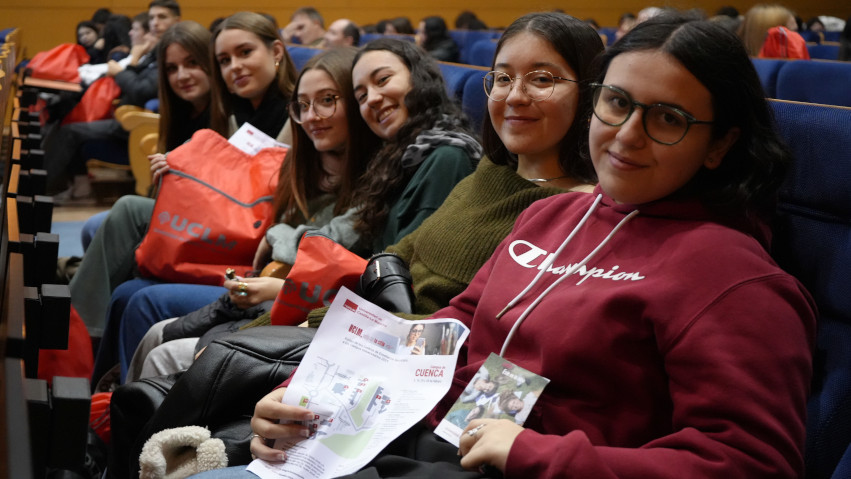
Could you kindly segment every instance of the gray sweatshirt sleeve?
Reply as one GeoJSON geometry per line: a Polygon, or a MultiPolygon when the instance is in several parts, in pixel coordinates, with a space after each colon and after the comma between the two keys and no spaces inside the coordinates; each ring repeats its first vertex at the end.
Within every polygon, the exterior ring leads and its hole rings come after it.
{"type": "Polygon", "coordinates": [[[305,232],[316,231],[328,237],[348,249],[352,249],[360,241],[360,235],[354,230],[357,208],[352,208],[338,216],[327,215],[330,219],[322,221],[323,216],[333,210],[333,205],[329,205],[326,209],[316,215],[316,221],[295,227],[285,224],[277,224],[267,230],[266,239],[272,248],[272,258],[276,261],[291,265],[295,262],[298,245],[305,232]]]}

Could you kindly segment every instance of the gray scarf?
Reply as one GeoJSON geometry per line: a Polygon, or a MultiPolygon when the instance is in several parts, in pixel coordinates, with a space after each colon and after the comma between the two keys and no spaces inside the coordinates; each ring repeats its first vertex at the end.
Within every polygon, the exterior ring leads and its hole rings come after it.
{"type": "Polygon", "coordinates": [[[444,145],[453,146],[462,149],[472,159],[474,164],[482,157],[483,149],[477,140],[468,134],[456,131],[440,128],[447,124],[442,121],[435,125],[435,129],[423,130],[417,137],[413,144],[408,145],[402,157],[401,162],[402,166],[406,168],[418,165],[424,161],[426,157],[437,148],[444,145]]]}

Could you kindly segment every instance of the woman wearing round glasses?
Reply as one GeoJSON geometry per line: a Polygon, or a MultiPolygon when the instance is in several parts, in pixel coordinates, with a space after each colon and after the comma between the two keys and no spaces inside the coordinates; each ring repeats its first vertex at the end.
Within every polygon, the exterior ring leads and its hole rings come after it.
{"type": "MultiPolygon", "coordinates": [[[[800,477],[803,472],[804,417],[811,372],[815,325],[814,303],[802,286],[773,262],[767,251],[767,222],[790,155],[771,126],[771,116],[759,79],[741,42],[717,24],[668,13],[637,25],[601,57],[602,72],[597,91],[589,138],[591,157],[600,181],[594,195],[564,194],[538,201],[521,214],[513,230],[461,295],[433,316],[458,318],[471,328],[449,392],[425,421],[433,426],[443,417],[491,352],[551,380],[522,427],[509,420],[475,419],[460,437],[460,461],[454,448],[414,429],[352,477],[488,477],[494,467],[506,478],[631,477],[800,477]]],[[[255,414],[256,434],[285,432],[260,422],[255,414]]],[[[293,419],[307,410],[281,405],[293,419]]],[[[289,435],[301,433],[298,427],[287,426],[289,435]]]]}

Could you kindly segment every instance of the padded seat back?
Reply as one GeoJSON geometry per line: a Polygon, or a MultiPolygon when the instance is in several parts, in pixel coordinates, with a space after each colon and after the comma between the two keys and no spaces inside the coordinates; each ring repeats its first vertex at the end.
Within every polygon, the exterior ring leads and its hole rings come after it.
{"type": "Polygon", "coordinates": [[[810,55],[811,59],[838,60],[839,50],[839,43],[823,43],[821,44],[808,44],[807,48],[810,55]]]}
{"type": "Polygon", "coordinates": [[[819,309],[819,328],[815,355],[813,388],[808,404],[807,437],[805,456],[808,479],[830,478],[851,440],[851,319],[851,229],[851,151],[846,146],[851,143],[851,109],[793,102],[771,101],[779,131],[795,154],[795,161],[781,190],[777,217],[773,226],[772,254],[780,266],[800,280],[814,297],[819,309]]]}
{"type": "Polygon", "coordinates": [[[777,99],[851,107],[851,62],[811,61],[791,61],[780,69],[777,79],[777,99]]]}
{"type": "Polygon", "coordinates": [[[471,65],[490,68],[493,63],[497,45],[497,39],[490,39],[488,40],[479,40],[472,46],[467,63],[471,65]]]}
{"type": "Polygon", "coordinates": [[[322,52],[324,49],[309,47],[288,45],[287,50],[297,70],[301,71],[305,64],[314,56],[322,52]]]}
{"type": "Polygon", "coordinates": [[[767,98],[777,98],[777,79],[780,69],[790,61],[782,59],[770,59],[752,58],[752,62],[760,78],[760,79],[767,98]]]}
{"type": "Polygon", "coordinates": [[[469,64],[475,64],[472,60],[472,53],[473,47],[478,41],[485,40],[499,39],[501,32],[490,30],[450,30],[449,33],[459,48],[460,54],[460,63],[469,64]]]}

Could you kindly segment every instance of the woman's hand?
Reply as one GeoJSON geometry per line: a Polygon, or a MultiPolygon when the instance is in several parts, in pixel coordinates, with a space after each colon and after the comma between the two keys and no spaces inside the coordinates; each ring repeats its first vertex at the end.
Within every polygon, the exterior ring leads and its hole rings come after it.
{"type": "Polygon", "coordinates": [[[481,419],[472,421],[462,433],[459,442],[459,451],[462,456],[461,465],[467,469],[476,469],[486,465],[493,466],[504,472],[509,453],[515,439],[524,429],[510,420],[481,419]],[[472,430],[477,431],[472,435],[468,434],[472,430]]]}
{"type": "Polygon", "coordinates": [[[286,454],[282,451],[268,446],[266,440],[270,440],[269,444],[273,444],[275,439],[292,439],[299,440],[309,437],[310,432],[308,427],[296,422],[313,420],[314,414],[305,408],[283,404],[282,401],[286,388],[279,388],[271,392],[257,402],[251,422],[252,432],[258,436],[253,437],[250,443],[250,449],[253,456],[260,459],[273,462],[281,462],[286,460],[286,454]]]}
{"type": "Polygon", "coordinates": [[[269,244],[264,236],[258,246],[255,255],[253,262],[253,269],[257,271],[261,271],[271,260],[272,256],[272,248],[269,244]]]}
{"type": "Polygon", "coordinates": [[[152,183],[156,184],[158,180],[163,174],[169,170],[169,166],[165,154],[159,153],[148,156],[151,166],[150,166],[152,178],[152,183]]]}
{"type": "Polygon", "coordinates": [[[228,294],[232,302],[239,308],[244,309],[254,306],[264,301],[274,300],[280,290],[283,286],[284,280],[271,277],[258,277],[256,278],[239,278],[232,280],[225,280],[223,286],[229,290],[228,294]]]}

